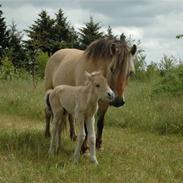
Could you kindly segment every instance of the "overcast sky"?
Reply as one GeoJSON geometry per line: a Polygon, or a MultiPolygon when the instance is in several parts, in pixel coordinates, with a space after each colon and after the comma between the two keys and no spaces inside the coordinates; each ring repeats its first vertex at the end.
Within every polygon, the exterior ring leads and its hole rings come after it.
{"type": "Polygon", "coordinates": [[[54,13],[56,13],[60,7],[64,12],[68,19],[75,28],[82,26],[85,22],[89,21],[89,17],[93,16],[94,20],[101,23],[105,31],[109,25],[112,27],[114,34],[120,35],[123,31],[127,35],[132,37],[137,40],[140,39],[143,47],[147,56],[147,62],[153,61],[158,62],[162,58],[163,54],[170,55],[183,59],[183,39],[175,39],[176,35],[183,32],[183,0],[71,0],[1,0],[2,8],[8,26],[14,20],[18,27],[21,31],[28,28],[38,16],[41,10],[47,10],[50,16],[54,17],[54,13]]]}

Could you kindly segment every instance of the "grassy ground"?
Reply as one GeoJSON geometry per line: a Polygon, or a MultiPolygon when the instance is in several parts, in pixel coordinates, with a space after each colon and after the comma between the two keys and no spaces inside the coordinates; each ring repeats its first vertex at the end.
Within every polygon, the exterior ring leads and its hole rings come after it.
{"type": "Polygon", "coordinates": [[[70,141],[69,136],[65,135],[62,139],[62,148],[59,154],[49,160],[47,152],[49,147],[49,139],[45,139],[43,135],[44,122],[43,109],[43,83],[39,84],[35,91],[32,87],[31,82],[27,81],[10,81],[7,83],[1,81],[0,86],[0,182],[4,183],[49,182],[64,182],[68,183],[79,182],[83,183],[92,182],[142,183],[164,183],[183,182],[183,138],[182,134],[183,130],[183,104],[179,102],[183,99],[182,95],[172,96],[164,94],[160,96],[153,92],[153,83],[147,83],[131,82],[127,91],[126,106],[120,109],[110,108],[106,117],[106,124],[104,132],[104,150],[96,153],[100,164],[98,167],[91,164],[88,156],[82,156],[79,164],[73,164],[70,160],[74,150],[75,143],[70,141]]]}

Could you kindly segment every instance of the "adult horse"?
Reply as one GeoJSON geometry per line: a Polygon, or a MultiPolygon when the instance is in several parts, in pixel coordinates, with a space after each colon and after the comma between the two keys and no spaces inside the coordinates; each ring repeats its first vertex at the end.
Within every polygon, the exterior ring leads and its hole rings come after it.
{"type": "MultiPolygon", "coordinates": [[[[121,41],[115,38],[102,38],[95,41],[90,44],[85,51],[80,50],[76,49],[62,49],[53,54],[48,61],[46,66],[45,73],[45,90],[53,89],[55,87],[62,84],[71,85],[83,85],[85,80],[85,76],[84,75],[85,71],[90,73],[97,70],[102,69],[104,75],[107,79],[110,86],[114,91],[116,96],[114,101],[109,104],[109,103],[102,101],[99,102],[98,115],[96,144],[97,148],[100,148],[102,144],[102,133],[104,125],[104,116],[110,104],[116,107],[120,107],[125,103],[124,98],[124,91],[127,84],[128,76],[134,72],[134,66],[133,57],[136,51],[136,45],[134,45],[130,48],[125,41],[121,41]]],[[[46,117],[46,124],[45,135],[46,137],[50,136],[50,119],[51,115],[49,111],[45,111],[46,117]]],[[[70,125],[70,136],[73,137],[75,136],[72,116],[69,117],[70,125]]],[[[86,140],[83,146],[83,152],[86,147],[86,140]]]]}

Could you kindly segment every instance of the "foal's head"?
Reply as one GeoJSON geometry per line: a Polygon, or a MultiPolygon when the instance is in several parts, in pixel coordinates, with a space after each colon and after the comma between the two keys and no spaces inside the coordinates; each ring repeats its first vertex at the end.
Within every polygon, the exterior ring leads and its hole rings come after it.
{"type": "Polygon", "coordinates": [[[107,80],[103,75],[101,71],[95,71],[97,72],[93,72],[91,73],[85,72],[85,73],[87,80],[88,84],[92,86],[93,90],[92,89],[93,94],[96,94],[99,99],[101,99],[109,101],[113,101],[115,99],[115,95],[114,93],[109,86],[107,80]]]}

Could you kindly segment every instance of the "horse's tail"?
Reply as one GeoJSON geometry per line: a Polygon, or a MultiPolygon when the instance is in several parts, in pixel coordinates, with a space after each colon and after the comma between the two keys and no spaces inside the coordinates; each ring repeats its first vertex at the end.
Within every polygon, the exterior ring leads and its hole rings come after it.
{"type": "Polygon", "coordinates": [[[53,90],[54,89],[50,89],[46,92],[45,97],[45,102],[47,110],[53,115],[53,114],[50,102],[50,95],[53,90]]]}

